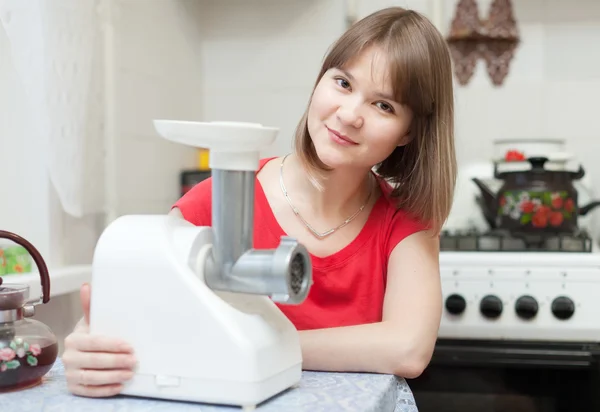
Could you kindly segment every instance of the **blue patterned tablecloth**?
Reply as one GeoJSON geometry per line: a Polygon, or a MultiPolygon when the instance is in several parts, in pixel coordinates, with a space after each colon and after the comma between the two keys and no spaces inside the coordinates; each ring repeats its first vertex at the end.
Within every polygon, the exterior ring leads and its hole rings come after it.
{"type": "MultiPolygon", "coordinates": [[[[411,391],[405,380],[391,375],[351,373],[329,373],[304,371],[298,388],[292,389],[258,406],[254,411],[261,412],[350,412],[414,412],[418,411],[411,391]]],[[[122,396],[98,399],[74,396],[68,392],[62,363],[58,360],[46,377],[44,382],[36,387],[22,391],[0,394],[0,411],[5,412],[178,412],[221,412],[242,411],[243,408],[217,406],[122,396]]]]}

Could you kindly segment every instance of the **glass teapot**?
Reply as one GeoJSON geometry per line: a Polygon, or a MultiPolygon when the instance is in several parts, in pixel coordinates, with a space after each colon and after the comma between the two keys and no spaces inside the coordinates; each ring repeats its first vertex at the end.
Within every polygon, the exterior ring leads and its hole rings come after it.
{"type": "Polygon", "coordinates": [[[47,267],[41,255],[33,245],[23,238],[13,233],[0,230],[0,238],[8,239],[25,248],[32,257],[36,265],[41,279],[42,291],[41,299],[33,303],[29,302],[29,285],[4,283],[0,276],[0,392],[17,390],[31,387],[41,383],[43,377],[52,367],[56,360],[58,353],[58,347],[57,338],[48,326],[36,320],[25,319],[34,315],[34,305],[48,302],[50,298],[50,281],[47,267]]]}

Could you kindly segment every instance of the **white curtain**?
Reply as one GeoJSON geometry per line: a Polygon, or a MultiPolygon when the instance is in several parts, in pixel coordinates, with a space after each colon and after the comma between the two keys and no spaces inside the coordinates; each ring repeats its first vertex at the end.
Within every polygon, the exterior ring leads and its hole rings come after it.
{"type": "Polygon", "coordinates": [[[0,0],[0,22],[10,42],[13,62],[23,84],[39,138],[39,144],[31,150],[45,150],[49,175],[65,212],[75,217],[104,212],[104,149],[103,126],[104,100],[103,96],[102,25],[101,0],[0,0]]]}

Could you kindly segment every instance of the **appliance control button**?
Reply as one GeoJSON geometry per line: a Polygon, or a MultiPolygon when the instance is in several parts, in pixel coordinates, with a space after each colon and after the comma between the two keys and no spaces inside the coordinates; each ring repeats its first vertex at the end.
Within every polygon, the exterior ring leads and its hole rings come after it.
{"type": "Polygon", "coordinates": [[[498,318],[501,314],[503,309],[503,305],[501,299],[494,295],[487,295],[481,300],[480,305],[480,311],[482,315],[488,318],[493,319],[498,318]]]}
{"type": "Polygon", "coordinates": [[[156,386],[161,387],[176,387],[180,385],[180,379],[178,376],[156,375],[155,378],[155,382],[156,386]]]}
{"type": "Polygon", "coordinates": [[[466,301],[461,295],[457,294],[453,294],[448,296],[445,303],[446,310],[450,313],[454,315],[458,315],[464,312],[466,308],[466,301]]]}
{"type": "Polygon", "coordinates": [[[522,296],[516,301],[515,308],[517,315],[521,318],[527,320],[534,318],[537,314],[539,309],[539,305],[534,297],[527,295],[522,296]]]}
{"type": "Polygon", "coordinates": [[[562,320],[566,320],[572,317],[575,311],[575,305],[572,299],[565,296],[559,296],[553,300],[551,307],[552,312],[556,318],[562,320]]]}

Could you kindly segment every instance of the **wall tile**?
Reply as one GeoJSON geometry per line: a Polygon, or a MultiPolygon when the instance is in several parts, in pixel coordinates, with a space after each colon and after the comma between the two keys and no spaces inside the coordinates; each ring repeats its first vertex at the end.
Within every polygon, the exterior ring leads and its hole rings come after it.
{"type": "Polygon", "coordinates": [[[131,198],[129,199],[124,199],[120,204],[119,210],[122,215],[137,214],[156,214],[160,215],[167,214],[171,209],[171,208],[176,201],[171,198],[150,200],[138,198],[131,198]]]}
{"type": "Polygon", "coordinates": [[[457,90],[456,95],[456,136],[457,154],[459,161],[468,162],[490,159],[492,155],[492,144],[494,139],[530,137],[536,138],[544,136],[544,122],[543,85],[532,84],[528,85],[507,85],[501,88],[493,88],[489,86],[470,87],[457,90]]]}
{"type": "Polygon", "coordinates": [[[155,1],[151,4],[135,0],[122,0],[118,3],[118,10],[114,24],[117,40],[115,45],[117,56],[116,64],[118,69],[138,73],[143,73],[165,79],[172,76],[174,72],[185,71],[191,76],[195,70],[194,66],[199,56],[198,46],[200,37],[200,19],[203,12],[200,2],[185,0],[155,1]]]}
{"type": "MultiPolygon", "coordinates": [[[[551,137],[588,140],[600,137],[600,124],[598,120],[598,107],[597,100],[600,93],[600,81],[595,82],[589,81],[555,81],[546,83],[543,91],[544,95],[544,134],[551,137]]],[[[600,140],[597,144],[600,150],[600,140]]]]}
{"type": "Polygon", "coordinates": [[[202,114],[201,40],[200,33],[201,3],[182,0],[152,3],[152,6],[135,0],[123,0],[116,23],[117,95],[116,99],[118,168],[118,213],[142,213],[158,209],[151,205],[157,202],[165,203],[165,198],[172,202],[179,197],[179,173],[196,165],[195,149],[170,142],[157,135],[153,123],[153,119],[173,119],[190,120],[199,119],[202,114]]]}
{"type": "Polygon", "coordinates": [[[201,11],[202,19],[200,25],[204,39],[219,40],[227,39],[236,41],[241,39],[254,40],[277,38],[291,38],[317,32],[324,35],[339,33],[344,23],[343,16],[344,0],[305,0],[301,1],[291,0],[256,0],[251,2],[244,0],[201,0],[201,11]]]}
{"type": "MultiPolygon", "coordinates": [[[[596,25],[600,20],[600,3],[596,0],[574,0],[570,1],[554,0],[542,0],[542,7],[538,11],[539,15],[547,26],[562,25],[570,25],[573,23],[586,25],[590,23],[596,25]]],[[[525,2],[528,0],[519,0],[525,2]]]]}
{"type": "Polygon", "coordinates": [[[131,140],[123,140],[120,145],[119,152],[119,184],[118,188],[120,201],[124,201],[128,199],[140,199],[154,201],[158,199],[176,199],[179,195],[179,174],[182,170],[193,167],[195,163],[195,154],[189,155],[185,146],[165,141],[163,144],[157,144],[154,136],[150,135],[145,141],[141,139],[131,140]],[[188,159],[187,163],[182,161],[182,158],[188,159]]]}
{"type": "Polygon", "coordinates": [[[544,60],[545,76],[548,81],[600,81],[600,47],[600,17],[596,23],[577,23],[545,25],[545,40],[544,60]]]}
{"type": "Polygon", "coordinates": [[[202,113],[202,89],[198,80],[193,80],[174,69],[172,76],[165,78],[157,77],[146,74],[138,74],[123,72],[119,72],[116,108],[116,115],[120,134],[125,138],[140,136],[145,139],[149,135],[156,133],[153,123],[154,119],[179,119],[186,120],[199,118],[202,113]]]}
{"type": "Polygon", "coordinates": [[[330,45],[344,29],[343,1],[339,0],[318,1],[314,0],[301,2],[266,0],[251,3],[231,0],[217,3],[209,1],[205,2],[201,21],[202,33],[201,51],[203,87],[206,90],[217,90],[221,92],[227,90],[244,92],[258,88],[271,91],[286,88],[311,87],[325,53],[330,45]]]}

